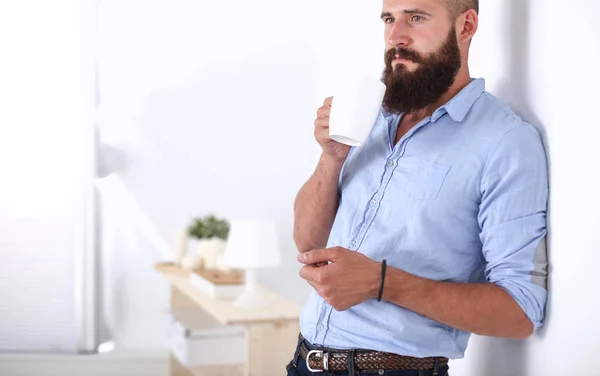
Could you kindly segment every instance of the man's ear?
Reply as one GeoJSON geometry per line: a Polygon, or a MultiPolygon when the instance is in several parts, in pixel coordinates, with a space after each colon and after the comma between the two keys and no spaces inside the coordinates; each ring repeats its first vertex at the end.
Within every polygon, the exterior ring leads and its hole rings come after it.
{"type": "Polygon", "coordinates": [[[466,42],[470,42],[474,36],[478,28],[478,16],[477,12],[473,9],[469,9],[458,17],[456,21],[456,29],[459,44],[466,42]]]}

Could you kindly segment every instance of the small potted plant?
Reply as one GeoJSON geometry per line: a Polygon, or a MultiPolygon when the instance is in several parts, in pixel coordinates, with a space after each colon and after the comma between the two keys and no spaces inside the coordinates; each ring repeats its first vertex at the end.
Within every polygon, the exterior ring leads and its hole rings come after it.
{"type": "Polygon", "coordinates": [[[228,220],[216,218],[213,214],[202,218],[195,218],[189,226],[187,232],[190,237],[197,240],[196,254],[194,258],[194,268],[207,269],[219,269],[223,268],[222,261],[224,254],[227,239],[230,227],[228,220]]]}

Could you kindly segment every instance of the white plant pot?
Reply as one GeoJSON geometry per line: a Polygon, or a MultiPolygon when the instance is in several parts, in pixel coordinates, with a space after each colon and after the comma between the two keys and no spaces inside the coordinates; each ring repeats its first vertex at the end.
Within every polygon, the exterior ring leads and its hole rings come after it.
{"type": "Polygon", "coordinates": [[[226,246],[226,242],[222,239],[214,237],[209,239],[200,239],[197,241],[196,256],[198,266],[207,269],[222,269],[223,265],[222,262],[226,246]]]}
{"type": "Polygon", "coordinates": [[[179,231],[176,235],[175,241],[174,252],[173,256],[175,264],[182,265],[184,258],[188,256],[188,247],[189,239],[187,231],[179,231]]]}

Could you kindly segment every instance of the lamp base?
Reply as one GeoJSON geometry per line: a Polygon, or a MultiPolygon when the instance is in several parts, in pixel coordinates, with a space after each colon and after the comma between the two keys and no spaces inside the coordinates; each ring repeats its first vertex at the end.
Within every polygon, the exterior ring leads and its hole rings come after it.
{"type": "Polygon", "coordinates": [[[265,297],[260,288],[258,287],[256,271],[251,269],[246,270],[245,282],[245,286],[244,290],[234,303],[236,306],[253,307],[260,306],[264,306],[269,304],[269,299],[265,297]]]}
{"type": "Polygon", "coordinates": [[[269,304],[269,300],[259,289],[255,288],[249,288],[251,289],[246,288],[240,296],[235,300],[234,305],[244,307],[250,307],[265,306],[269,304]]]}

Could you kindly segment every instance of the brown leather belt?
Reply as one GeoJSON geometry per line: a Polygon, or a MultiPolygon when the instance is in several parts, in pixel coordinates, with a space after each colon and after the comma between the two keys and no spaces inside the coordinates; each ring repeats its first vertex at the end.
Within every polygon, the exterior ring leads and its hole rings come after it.
{"type": "MultiPolygon", "coordinates": [[[[356,370],[412,370],[433,369],[438,361],[438,367],[445,367],[448,363],[448,358],[440,357],[436,357],[418,358],[398,355],[399,354],[364,350],[354,350],[354,362],[356,370]]],[[[301,356],[306,362],[310,370],[315,371],[343,371],[348,370],[348,361],[347,357],[352,351],[314,348],[310,349],[302,337],[299,346],[299,352],[301,356]]]]}

